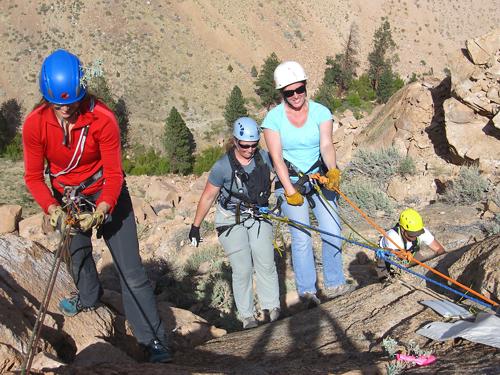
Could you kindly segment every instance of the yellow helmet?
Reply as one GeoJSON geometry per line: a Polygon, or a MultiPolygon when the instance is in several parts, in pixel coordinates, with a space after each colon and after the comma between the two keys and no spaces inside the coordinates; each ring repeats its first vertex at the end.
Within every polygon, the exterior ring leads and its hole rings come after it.
{"type": "Polygon", "coordinates": [[[423,220],[419,213],[415,209],[408,208],[401,212],[399,220],[399,224],[401,228],[405,230],[410,236],[418,236],[424,233],[424,227],[423,220]]]}

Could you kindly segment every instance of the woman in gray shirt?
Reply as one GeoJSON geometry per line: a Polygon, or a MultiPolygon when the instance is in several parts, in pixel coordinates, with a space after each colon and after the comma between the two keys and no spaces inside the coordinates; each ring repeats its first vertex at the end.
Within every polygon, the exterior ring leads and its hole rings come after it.
{"type": "Polygon", "coordinates": [[[193,245],[198,246],[200,239],[199,227],[213,203],[217,200],[215,224],[219,239],[230,262],[232,269],[232,284],[236,306],[245,330],[259,325],[254,315],[253,278],[254,270],[256,275],[256,290],[261,307],[268,314],[271,322],[277,320],[280,312],[278,279],[274,257],[272,224],[266,220],[254,217],[251,212],[255,207],[268,205],[271,184],[270,175],[272,167],[268,153],[258,148],[260,135],[257,123],[252,118],[242,117],[235,121],[233,128],[233,147],[215,163],[210,172],[207,183],[198,203],[196,212],[189,238],[193,245]]]}

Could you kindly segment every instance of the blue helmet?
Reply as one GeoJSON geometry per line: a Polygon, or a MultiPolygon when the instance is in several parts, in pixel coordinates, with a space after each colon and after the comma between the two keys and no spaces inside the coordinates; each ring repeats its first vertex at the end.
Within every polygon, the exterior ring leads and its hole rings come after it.
{"type": "Polygon", "coordinates": [[[240,117],[234,122],[233,129],[233,136],[237,139],[243,141],[259,141],[260,137],[259,127],[256,121],[249,117],[240,117]]]}
{"type": "Polygon", "coordinates": [[[41,70],[39,80],[40,90],[44,98],[49,102],[54,104],[65,105],[74,103],[82,99],[86,93],[86,89],[82,86],[81,81],[84,73],[79,58],[65,50],[60,49],[55,51],[44,60],[41,70]]]}

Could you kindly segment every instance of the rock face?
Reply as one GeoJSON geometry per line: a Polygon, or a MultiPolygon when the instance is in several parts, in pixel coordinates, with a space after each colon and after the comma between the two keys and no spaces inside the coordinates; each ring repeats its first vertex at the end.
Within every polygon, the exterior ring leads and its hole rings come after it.
{"type": "MultiPolygon", "coordinates": [[[[1,264],[0,268],[1,296],[2,323],[0,345],[7,345],[16,352],[16,356],[20,356],[26,351],[36,315],[45,290],[54,259],[54,255],[42,247],[28,240],[12,235],[0,237],[0,252],[1,264]]],[[[76,354],[100,337],[109,339],[114,336],[113,315],[109,309],[103,307],[89,314],[82,314],[72,319],[65,318],[57,309],[58,301],[69,294],[73,289],[73,281],[62,265],[57,278],[45,321],[45,326],[42,330],[40,347],[66,361],[73,359],[76,354]]]]}
{"type": "Polygon", "coordinates": [[[446,130],[449,141],[459,155],[467,160],[476,160],[490,170],[497,169],[499,165],[500,149],[500,119],[498,115],[500,108],[499,84],[500,80],[500,27],[483,36],[466,41],[466,49],[455,54],[450,58],[451,90],[453,97],[446,101],[444,108],[446,115],[446,130]]]}
{"type": "Polygon", "coordinates": [[[491,299],[498,301],[500,300],[500,235],[496,235],[485,242],[480,246],[475,246],[458,259],[449,269],[450,276],[458,280],[463,284],[469,286],[485,295],[491,299]]]}
{"type": "MultiPolygon", "coordinates": [[[[113,310],[103,304],[95,311],[80,314],[72,318],[65,318],[57,308],[58,302],[75,290],[73,282],[63,263],[58,273],[42,331],[39,347],[45,354],[40,354],[34,365],[47,366],[49,356],[64,362],[74,362],[79,365],[91,365],[114,362],[118,363],[133,362],[144,357],[122,315],[120,294],[106,289],[103,302],[109,304],[113,310]],[[103,351],[107,353],[106,357],[102,356],[103,351]]],[[[10,234],[0,237],[0,372],[18,368],[27,349],[37,312],[44,293],[55,258],[54,254],[30,240],[10,234]]],[[[171,307],[160,304],[159,309],[168,331],[175,331],[173,340],[176,345],[184,347],[200,344],[212,338],[223,336],[226,332],[211,325],[205,320],[189,311],[171,307]]]]}
{"type": "Polygon", "coordinates": [[[2,219],[0,222],[0,234],[10,233],[16,231],[18,223],[21,217],[22,211],[22,207],[18,205],[4,205],[0,207],[0,216],[2,219]]]}
{"type": "MultiPolygon", "coordinates": [[[[72,366],[58,373],[77,374],[103,374],[118,371],[122,374],[131,374],[141,370],[149,374],[172,373],[190,373],[272,374],[321,374],[325,373],[352,374],[382,374],[389,359],[384,355],[381,345],[382,339],[390,336],[403,343],[413,340],[426,350],[432,350],[438,358],[437,362],[423,372],[417,368],[411,369],[404,373],[449,373],[472,374],[477,373],[494,374],[500,364],[499,350],[478,344],[466,342],[456,343],[426,343],[426,339],[416,334],[416,330],[428,322],[442,319],[439,315],[422,305],[419,301],[443,297],[428,289],[414,276],[407,274],[402,278],[386,285],[372,284],[329,302],[323,303],[320,307],[305,311],[271,324],[266,324],[252,330],[233,333],[206,343],[188,351],[178,352],[172,365],[143,365],[125,364],[119,366],[81,367],[72,366]]],[[[473,245],[456,264],[457,273],[462,274],[475,267],[477,254],[482,265],[489,264],[493,266],[498,260],[495,254],[500,244],[500,235],[473,245]]],[[[497,272],[477,287],[484,286],[494,280],[497,285],[500,280],[497,272]]],[[[434,260],[438,265],[447,260],[448,254],[434,260]]]]}
{"type": "Polygon", "coordinates": [[[399,201],[408,200],[424,202],[429,202],[436,197],[435,175],[434,171],[447,169],[447,157],[449,153],[449,147],[443,124],[444,116],[438,104],[449,90],[447,84],[434,79],[430,79],[424,82],[416,82],[406,86],[396,93],[389,101],[374,117],[368,126],[364,128],[356,138],[358,149],[380,150],[382,148],[394,147],[401,155],[411,157],[415,162],[417,175],[403,178],[397,176],[388,182],[388,195],[399,201]]]}

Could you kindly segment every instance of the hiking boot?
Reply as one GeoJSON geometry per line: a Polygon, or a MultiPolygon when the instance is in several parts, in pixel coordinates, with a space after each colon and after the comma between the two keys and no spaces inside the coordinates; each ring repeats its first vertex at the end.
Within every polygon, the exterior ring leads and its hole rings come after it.
{"type": "Polygon", "coordinates": [[[320,305],[321,303],[320,299],[317,297],[315,293],[310,292],[306,292],[303,294],[299,296],[300,300],[307,305],[308,308],[312,308],[320,305]]]}
{"type": "Polygon", "coordinates": [[[243,329],[249,329],[256,328],[258,325],[258,323],[256,319],[252,316],[253,317],[248,317],[243,319],[243,329]]]}
{"type": "Polygon", "coordinates": [[[168,346],[164,345],[158,339],[153,339],[147,347],[147,350],[149,354],[149,363],[167,363],[172,361],[173,357],[171,351],[168,346]]]}
{"type": "Polygon", "coordinates": [[[335,287],[325,288],[323,292],[326,298],[331,299],[335,298],[340,296],[351,292],[355,289],[355,285],[352,283],[346,282],[346,283],[335,287]]]}
{"type": "Polygon", "coordinates": [[[76,315],[81,312],[86,312],[96,310],[98,306],[90,306],[86,307],[82,305],[80,299],[79,294],[74,293],[71,297],[63,298],[59,303],[59,309],[63,315],[68,317],[72,317],[76,315]]]}

